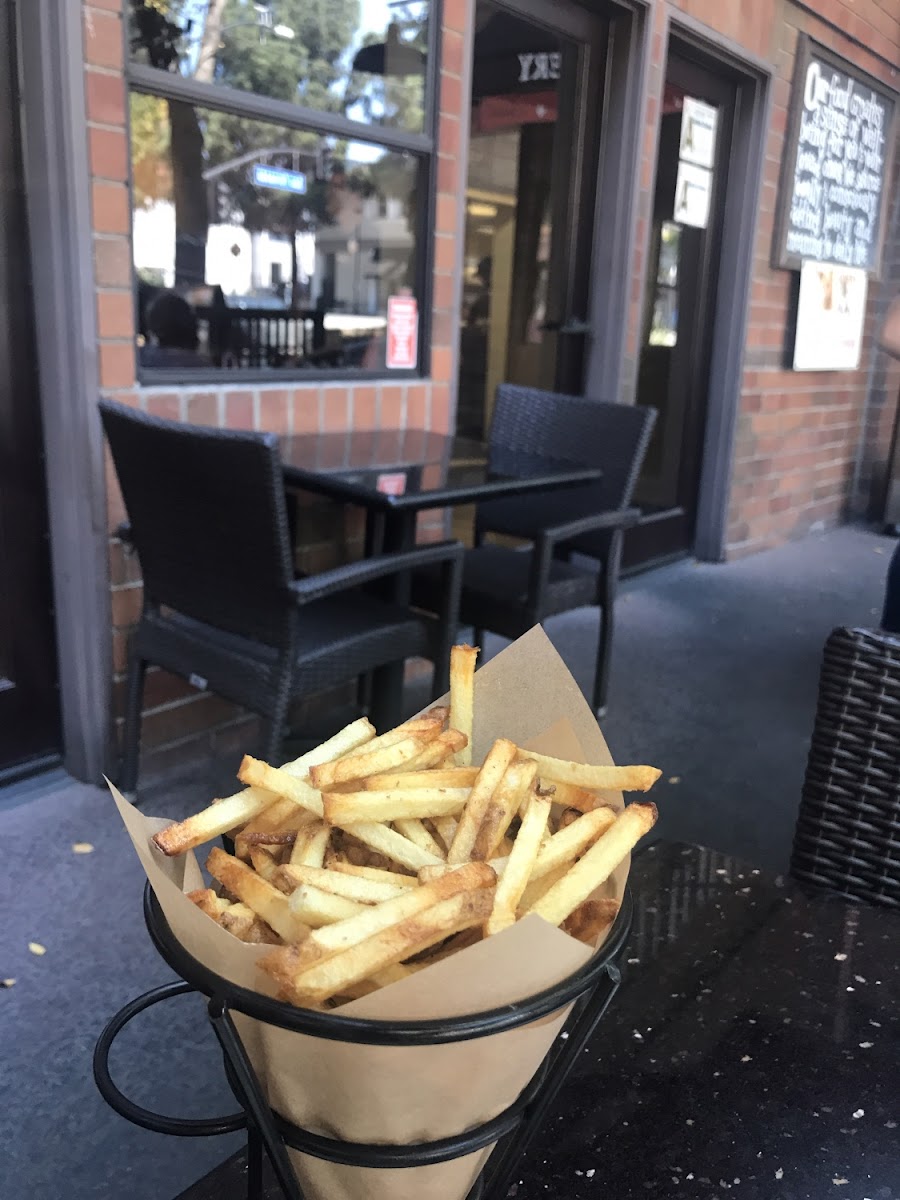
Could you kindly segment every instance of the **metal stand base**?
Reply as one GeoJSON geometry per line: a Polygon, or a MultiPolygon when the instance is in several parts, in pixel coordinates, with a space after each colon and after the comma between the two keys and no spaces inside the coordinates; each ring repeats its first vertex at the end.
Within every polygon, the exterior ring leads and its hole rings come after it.
{"type": "Polygon", "coordinates": [[[565,1079],[615,995],[621,980],[617,964],[631,924],[631,902],[628,894],[604,947],[580,970],[553,988],[522,1003],[446,1021],[387,1022],[355,1019],[294,1008],[229,983],[198,963],[176,942],[149,888],[145,898],[145,915],[151,936],[167,962],[187,980],[152,990],[124,1007],[106,1026],[94,1050],[94,1078],[103,1097],[122,1117],[146,1129],[176,1136],[210,1136],[248,1129],[248,1200],[262,1199],[262,1151],[264,1147],[285,1200],[304,1200],[286,1148],[343,1165],[374,1168],[405,1168],[442,1163],[497,1143],[467,1200],[504,1200],[519,1159],[544,1120],[565,1079]],[[379,1044],[423,1045],[468,1040],[524,1025],[572,1003],[574,1007],[565,1028],[528,1086],[512,1105],[489,1121],[455,1136],[409,1145],[368,1144],[342,1141],[310,1132],[284,1119],[271,1109],[232,1020],[231,1009],[282,1027],[340,1041],[379,1044]],[[157,1003],[194,990],[209,996],[207,1015],[223,1052],[226,1075],[242,1110],[229,1116],[190,1120],[162,1115],[136,1105],[121,1093],[110,1076],[108,1057],[115,1038],[134,1017],[157,1003]]]}

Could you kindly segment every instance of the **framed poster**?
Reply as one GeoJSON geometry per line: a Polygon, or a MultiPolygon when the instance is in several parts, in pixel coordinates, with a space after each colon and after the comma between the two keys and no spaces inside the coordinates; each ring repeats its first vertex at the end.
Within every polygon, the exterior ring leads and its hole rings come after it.
{"type": "Polygon", "coordinates": [[[867,292],[867,276],[864,270],[808,260],[802,266],[793,363],[794,370],[858,370],[860,361],[867,292]]]}
{"type": "Polygon", "coordinates": [[[797,270],[806,259],[863,269],[874,276],[880,273],[894,147],[897,136],[898,97],[883,84],[802,34],[799,40],[785,143],[773,248],[773,266],[797,270]]]}

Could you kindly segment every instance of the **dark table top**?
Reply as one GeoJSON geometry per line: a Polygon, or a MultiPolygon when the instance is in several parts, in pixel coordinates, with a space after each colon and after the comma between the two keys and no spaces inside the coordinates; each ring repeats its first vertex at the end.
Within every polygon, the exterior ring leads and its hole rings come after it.
{"type": "MultiPolygon", "coordinates": [[[[524,1159],[509,1195],[517,1200],[626,1200],[681,1196],[701,1200],[898,1200],[900,1196],[900,1085],[900,912],[852,905],[835,898],[805,895],[795,885],[703,848],[658,842],[635,858],[631,875],[636,917],[625,959],[623,986],[524,1159]]],[[[245,1186],[244,1161],[238,1154],[186,1192],[179,1200],[238,1200],[245,1186]]],[[[281,1200],[273,1184],[266,1199],[281,1200]]]]}
{"type": "Polygon", "coordinates": [[[338,500],[388,512],[414,513],[424,509],[471,503],[488,498],[517,495],[597,482],[603,475],[598,468],[555,462],[522,452],[504,452],[501,470],[473,458],[462,462],[454,457],[455,438],[418,429],[362,431],[282,437],[280,446],[286,482],[291,486],[323,494],[338,500]]]}

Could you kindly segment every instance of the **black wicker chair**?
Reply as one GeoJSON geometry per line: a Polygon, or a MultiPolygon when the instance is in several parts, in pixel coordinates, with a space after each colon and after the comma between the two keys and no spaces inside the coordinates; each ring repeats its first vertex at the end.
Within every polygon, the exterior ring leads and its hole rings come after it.
{"type": "Polygon", "coordinates": [[[817,711],[791,858],[791,874],[802,883],[832,891],[854,900],[900,907],[900,635],[865,629],[836,628],[826,642],[820,680],[817,711]]]}
{"type": "Polygon", "coordinates": [[[434,695],[445,692],[450,648],[455,638],[462,549],[458,543],[445,543],[365,560],[302,579],[294,579],[283,480],[276,435],[221,431],[156,419],[103,400],[99,405],[129,518],[128,536],[140,559],[144,584],[143,611],[131,638],[120,787],[133,793],[137,780],[143,686],[146,666],[156,664],[253,711],[263,717],[263,756],[276,759],[290,703],[375,671],[375,723],[384,727],[400,719],[400,698],[379,686],[378,669],[416,655],[434,662],[434,695]],[[433,617],[393,601],[385,589],[402,588],[413,568],[430,567],[440,574],[440,605],[433,617]]]}
{"type": "MultiPolygon", "coordinates": [[[[494,500],[477,505],[474,549],[465,553],[460,621],[473,626],[478,643],[486,629],[514,639],[545,618],[582,606],[597,606],[600,611],[600,629],[592,698],[594,710],[601,714],[606,707],[616,593],[623,532],[639,519],[640,511],[629,506],[657,413],[651,408],[602,402],[508,384],[498,386],[489,440],[489,462],[493,470],[515,474],[524,469],[563,463],[579,463],[603,468],[602,480],[594,484],[531,496],[494,500]],[[489,533],[529,540],[533,548],[525,552],[485,542],[489,533]],[[589,557],[598,565],[589,567],[570,562],[573,552],[589,557]]],[[[433,608],[440,596],[435,576],[415,575],[414,600],[433,608]]]]}

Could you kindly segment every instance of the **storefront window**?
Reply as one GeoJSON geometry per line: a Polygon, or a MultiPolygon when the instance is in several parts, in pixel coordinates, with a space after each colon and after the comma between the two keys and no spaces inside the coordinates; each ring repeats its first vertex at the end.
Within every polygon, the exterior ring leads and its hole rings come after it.
{"type": "Polygon", "coordinates": [[[129,48],[132,62],[209,84],[229,87],[271,99],[291,102],[315,110],[341,114],[361,122],[416,131],[424,129],[429,3],[425,0],[384,0],[376,4],[350,0],[268,0],[130,0],[129,48]]]}
{"type": "Polygon", "coordinates": [[[417,1],[376,6],[333,0],[326,7],[303,0],[257,3],[243,0],[170,0],[169,4],[131,0],[130,50],[133,235],[141,374],[176,371],[193,379],[212,371],[340,371],[409,369],[410,363],[385,362],[388,303],[401,296],[423,308],[424,277],[423,234],[432,141],[425,133],[427,4],[417,1]]]}

